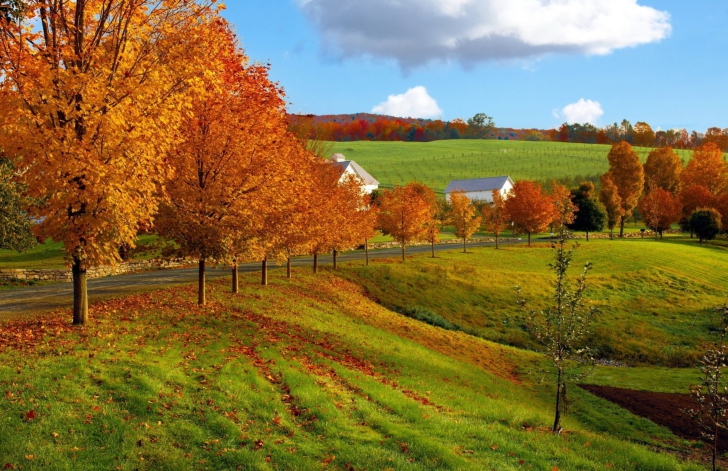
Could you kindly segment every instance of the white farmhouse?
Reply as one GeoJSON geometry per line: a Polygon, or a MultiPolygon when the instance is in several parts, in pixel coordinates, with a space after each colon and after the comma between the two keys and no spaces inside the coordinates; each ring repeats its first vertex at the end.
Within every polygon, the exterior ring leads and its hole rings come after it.
{"type": "Polygon", "coordinates": [[[347,159],[343,154],[337,153],[334,153],[331,158],[332,162],[339,167],[342,173],[341,180],[343,180],[347,174],[352,174],[357,176],[363,183],[363,189],[366,194],[370,194],[379,187],[379,182],[375,179],[359,165],[355,162],[347,159]]]}
{"type": "Polygon", "coordinates": [[[457,191],[464,191],[466,196],[470,199],[487,202],[492,202],[492,191],[498,190],[505,199],[509,191],[513,188],[514,184],[509,176],[496,177],[451,181],[445,190],[445,195],[448,202],[451,193],[457,191]]]}

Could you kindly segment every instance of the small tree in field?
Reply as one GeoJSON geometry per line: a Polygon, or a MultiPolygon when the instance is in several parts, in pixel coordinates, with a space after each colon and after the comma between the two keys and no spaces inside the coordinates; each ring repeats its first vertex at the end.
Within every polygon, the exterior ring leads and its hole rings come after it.
{"type": "Polygon", "coordinates": [[[498,250],[498,244],[499,236],[510,224],[510,217],[507,211],[505,200],[499,190],[493,190],[493,200],[491,205],[483,205],[482,209],[484,226],[486,230],[494,233],[495,239],[495,246],[498,250]]]}
{"type": "Polygon", "coordinates": [[[710,240],[714,239],[721,229],[721,217],[719,212],[712,208],[697,208],[690,217],[690,227],[699,238],[699,242],[702,244],[704,240],[710,240]]]}
{"type": "Polygon", "coordinates": [[[477,211],[470,199],[466,196],[464,191],[456,191],[450,194],[450,200],[451,208],[448,220],[455,228],[455,235],[463,240],[463,252],[466,253],[466,241],[473,235],[480,225],[481,221],[481,217],[477,215],[477,211]]]}
{"type": "MultiPolygon", "coordinates": [[[[593,359],[588,348],[580,346],[598,312],[595,307],[586,306],[584,295],[587,288],[586,277],[591,268],[591,264],[587,263],[575,283],[567,279],[567,272],[572,262],[574,250],[564,248],[569,231],[562,225],[557,246],[554,250],[554,260],[549,266],[555,275],[553,305],[543,310],[530,310],[527,315],[526,323],[527,327],[536,340],[544,346],[544,353],[551,361],[556,377],[556,392],[553,431],[558,432],[561,427],[561,420],[565,407],[568,369],[576,364],[589,362],[593,359]]],[[[526,302],[521,296],[521,288],[516,288],[519,306],[525,311],[526,302]]]]}
{"type": "Polygon", "coordinates": [[[379,215],[379,223],[383,233],[391,235],[402,247],[402,260],[405,262],[406,246],[412,242],[424,239],[427,229],[427,225],[431,212],[431,201],[421,195],[421,184],[411,183],[405,186],[387,190],[382,194],[379,215]]]}
{"type": "Polygon", "coordinates": [[[532,181],[520,180],[515,183],[513,187],[509,192],[508,197],[505,203],[506,209],[514,224],[515,231],[519,233],[527,233],[528,237],[528,245],[531,246],[531,235],[542,232],[547,229],[554,218],[554,206],[553,201],[549,196],[545,194],[540,186],[532,181]]]}
{"type": "Polygon", "coordinates": [[[720,430],[728,430],[728,389],[725,382],[723,371],[727,362],[725,347],[725,341],[728,330],[728,303],[717,310],[721,314],[722,328],[719,341],[712,348],[707,351],[700,361],[702,375],[700,384],[691,388],[691,394],[697,402],[697,407],[685,412],[696,421],[700,429],[702,438],[709,443],[712,459],[712,470],[716,471],[716,460],[718,453],[718,439],[720,430]]]}
{"type": "Polygon", "coordinates": [[[619,223],[624,213],[622,207],[621,199],[618,193],[618,189],[607,173],[601,177],[601,185],[602,187],[599,196],[599,200],[603,205],[606,211],[607,217],[607,226],[610,231],[610,239],[612,239],[614,227],[619,223]]]}
{"type": "Polygon", "coordinates": [[[582,182],[578,188],[572,190],[573,202],[578,209],[573,222],[567,226],[572,230],[584,231],[586,235],[586,240],[589,241],[589,233],[603,230],[607,219],[607,211],[594,195],[594,184],[591,182],[582,182]]]}
{"type": "Polygon", "coordinates": [[[432,207],[430,218],[426,224],[426,232],[425,237],[427,241],[431,246],[431,257],[435,259],[435,244],[440,241],[440,233],[442,228],[445,224],[447,217],[448,207],[447,203],[443,198],[435,201],[432,207]]]}
{"type": "Polygon", "coordinates": [[[662,238],[662,233],[670,228],[671,224],[678,221],[680,217],[681,205],[677,198],[667,191],[659,187],[653,186],[654,189],[640,201],[639,208],[646,225],[655,232],[655,239],[659,233],[662,238]]]}

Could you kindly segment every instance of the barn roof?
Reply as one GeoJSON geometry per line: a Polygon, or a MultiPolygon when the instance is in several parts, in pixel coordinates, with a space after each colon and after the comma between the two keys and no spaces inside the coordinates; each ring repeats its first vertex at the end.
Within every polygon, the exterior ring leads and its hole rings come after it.
{"type": "Polygon", "coordinates": [[[513,183],[509,176],[501,176],[497,177],[462,180],[455,180],[451,181],[443,193],[451,193],[460,190],[467,192],[477,192],[498,190],[502,190],[506,183],[510,181],[511,185],[513,185],[513,183]]]}
{"type": "Polygon", "coordinates": [[[342,175],[348,170],[352,172],[361,178],[365,185],[377,185],[381,184],[365,170],[359,165],[355,162],[350,160],[346,160],[342,161],[337,161],[333,163],[341,168],[342,175]]]}

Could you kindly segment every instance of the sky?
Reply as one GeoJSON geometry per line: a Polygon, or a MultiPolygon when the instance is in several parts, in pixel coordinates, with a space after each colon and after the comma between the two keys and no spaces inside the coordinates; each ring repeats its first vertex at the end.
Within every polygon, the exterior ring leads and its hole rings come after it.
{"type": "Polygon", "coordinates": [[[466,119],[482,111],[493,118],[498,127],[549,129],[566,122],[590,123],[601,126],[627,119],[634,123],[644,121],[656,129],[684,128],[704,132],[709,126],[728,127],[728,2],[722,0],[246,0],[227,0],[225,13],[251,61],[271,64],[271,78],[285,89],[290,112],[319,115],[370,112],[417,118],[466,119]]]}

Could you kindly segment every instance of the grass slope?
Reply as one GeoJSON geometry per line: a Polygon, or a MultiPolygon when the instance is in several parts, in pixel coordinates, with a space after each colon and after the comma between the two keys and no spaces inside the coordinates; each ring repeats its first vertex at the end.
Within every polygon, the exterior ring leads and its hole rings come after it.
{"type": "MultiPolygon", "coordinates": [[[[725,302],[728,294],[728,247],[720,245],[699,246],[694,239],[675,237],[657,241],[651,238],[638,239],[582,241],[576,252],[572,276],[576,275],[586,261],[592,262],[594,267],[589,277],[588,299],[603,310],[588,344],[600,357],[636,364],[658,364],[668,366],[692,366],[702,353],[714,315],[713,309],[725,302]]],[[[542,243],[534,247],[510,246],[499,249],[475,249],[470,253],[446,252],[434,259],[423,257],[405,263],[375,264],[368,267],[352,266],[345,270],[346,276],[365,287],[383,305],[398,311],[419,307],[427,308],[451,322],[470,330],[487,339],[526,348],[536,347],[520,321],[513,288],[518,284],[533,308],[542,307],[549,299],[552,276],[545,268],[552,256],[550,245],[542,243]]]]}
{"type": "MultiPolygon", "coordinates": [[[[608,171],[607,155],[611,146],[606,145],[494,140],[471,140],[463,139],[437,141],[426,143],[357,141],[357,142],[334,142],[332,152],[340,152],[361,165],[385,187],[402,184],[415,180],[426,184],[441,193],[451,180],[507,175],[514,179],[550,180],[568,177],[599,175],[608,171]]],[[[635,148],[644,163],[651,149],[645,148],[635,148]]],[[[691,155],[691,151],[676,150],[686,163],[691,155]]]]}
{"type": "Polygon", "coordinates": [[[239,296],[230,296],[226,281],[212,283],[208,307],[196,306],[194,286],[141,294],[92,306],[93,324],[79,330],[66,324],[69,312],[58,312],[26,321],[5,323],[0,333],[0,464],[6,468],[74,470],[99,469],[144,469],[415,470],[595,470],[599,469],[694,470],[702,468],[634,443],[672,449],[682,443],[662,428],[584,392],[572,391],[572,408],[561,437],[549,433],[551,389],[519,371],[541,361],[536,356],[463,334],[436,328],[390,312],[367,297],[362,287],[330,274],[298,275],[294,281],[275,280],[267,289],[254,284],[250,275],[239,296]]]}

